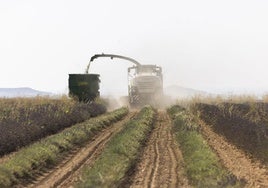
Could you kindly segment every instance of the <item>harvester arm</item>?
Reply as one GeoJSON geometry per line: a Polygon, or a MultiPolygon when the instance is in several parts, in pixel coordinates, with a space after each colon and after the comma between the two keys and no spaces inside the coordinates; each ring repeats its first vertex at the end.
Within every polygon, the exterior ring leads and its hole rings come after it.
{"type": "Polygon", "coordinates": [[[92,56],[86,70],[86,73],[88,73],[91,62],[92,62],[96,59],[100,57],[110,57],[111,59],[116,58],[124,59],[130,61],[136,65],[136,66],[140,66],[141,64],[137,61],[131,58],[119,55],[109,54],[97,54],[93,56],[92,56]]]}

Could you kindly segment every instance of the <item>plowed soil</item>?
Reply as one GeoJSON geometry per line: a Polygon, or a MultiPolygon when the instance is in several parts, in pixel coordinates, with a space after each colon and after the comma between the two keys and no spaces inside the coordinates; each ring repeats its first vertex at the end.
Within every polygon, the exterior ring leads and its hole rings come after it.
{"type": "MultiPolygon", "coordinates": [[[[154,127],[143,149],[137,162],[123,182],[122,187],[140,188],[147,187],[169,187],[173,188],[180,187],[190,187],[184,172],[184,164],[182,155],[180,151],[179,146],[172,134],[172,123],[167,113],[159,110],[154,127]]],[[[27,184],[16,186],[19,187],[72,187],[76,182],[80,180],[81,174],[81,170],[84,165],[91,166],[103,150],[106,144],[114,134],[120,131],[125,123],[131,119],[137,112],[131,112],[121,121],[107,128],[97,135],[83,147],[75,150],[58,165],[44,173],[37,175],[35,180],[27,184]]],[[[200,120],[201,130],[204,137],[218,156],[225,167],[240,180],[244,182],[247,187],[258,187],[263,188],[268,187],[268,173],[267,166],[263,166],[260,162],[251,160],[246,153],[236,147],[225,138],[212,131],[209,125],[200,120]]]]}
{"type": "Polygon", "coordinates": [[[125,186],[134,188],[139,187],[189,187],[187,179],[184,175],[183,168],[183,160],[182,155],[176,142],[173,136],[171,131],[172,127],[171,121],[168,115],[164,112],[159,112],[153,132],[151,134],[146,146],[140,159],[135,169],[133,175],[129,179],[129,184],[125,186]]]}
{"type": "MultiPolygon", "coordinates": [[[[38,176],[35,181],[27,185],[27,187],[43,188],[52,187],[70,187],[80,178],[81,168],[85,165],[89,166],[92,164],[102,151],[106,144],[113,135],[122,129],[123,125],[133,117],[137,112],[130,112],[124,119],[107,128],[97,135],[90,141],[83,148],[77,149],[58,165],[52,169],[45,173],[38,176]]],[[[18,187],[24,187],[24,185],[18,187]]]]}
{"type": "Polygon", "coordinates": [[[201,121],[200,124],[202,128],[202,132],[204,136],[207,140],[209,144],[214,150],[217,154],[224,165],[227,168],[239,179],[246,182],[246,187],[257,187],[268,188],[268,172],[267,168],[263,167],[260,162],[250,160],[250,159],[244,152],[228,142],[224,137],[217,134],[207,125],[201,121]]]}

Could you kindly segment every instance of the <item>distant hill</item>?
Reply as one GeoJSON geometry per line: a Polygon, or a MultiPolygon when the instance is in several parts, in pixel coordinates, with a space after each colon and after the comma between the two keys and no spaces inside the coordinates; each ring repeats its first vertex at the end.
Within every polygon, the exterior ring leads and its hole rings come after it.
{"type": "Polygon", "coordinates": [[[18,97],[30,97],[41,96],[45,96],[52,95],[52,93],[41,91],[35,90],[31,88],[26,87],[22,87],[20,88],[0,88],[0,97],[5,97],[9,98],[18,97]]]}
{"type": "Polygon", "coordinates": [[[175,85],[170,85],[172,86],[169,86],[165,88],[164,87],[164,91],[165,95],[169,96],[173,98],[189,98],[193,97],[197,95],[208,95],[208,93],[203,91],[193,89],[189,88],[187,88],[175,85]]]}

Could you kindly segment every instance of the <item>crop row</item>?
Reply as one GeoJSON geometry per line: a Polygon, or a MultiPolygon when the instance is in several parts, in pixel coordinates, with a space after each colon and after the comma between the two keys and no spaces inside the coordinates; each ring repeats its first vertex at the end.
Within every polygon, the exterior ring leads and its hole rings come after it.
{"type": "Polygon", "coordinates": [[[19,98],[17,99],[0,99],[0,156],[6,154],[46,136],[57,133],[59,131],[76,123],[78,123],[90,118],[106,112],[106,110],[103,105],[95,103],[88,104],[75,102],[66,98],[57,99],[41,98],[19,98]]]}
{"type": "Polygon", "coordinates": [[[150,131],[152,130],[154,121],[155,113],[153,109],[149,107],[144,107],[134,119],[125,124],[124,128],[111,139],[108,143],[106,147],[101,155],[94,164],[93,167],[85,167],[81,182],[78,183],[78,187],[120,187],[129,170],[134,166],[144,142],[145,142],[147,138],[150,131]]]}
{"type": "Polygon", "coordinates": [[[18,151],[14,156],[4,163],[0,165],[0,187],[10,187],[15,184],[20,183],[21,180],[33,177],[39,171],[51,165],[54,165],[58,162],[71,150],[84,143],[94,136],[94,134],[102,129],[123,118],[128,112],[128,108],[122,108],[109,113],[105,114],[87,121],[73,126],[65,129],[61,132],[57,134],[47,137],[41,140],[18,151]]]}
{"type": "Polygon", "coordinates": [[[250,103],[237,104],[231,103],[222,103],[211,105],[213,104],[205,104],[201,103],[193,105],[192,108],[193,113],[197,114],[204,122],[212,126],[212,127],[216,133],[223,135],[229,140],[236,145],[252,155],[268,164],[268,104],[266,103],[255,103],[250,103]]]}
{"type": "Polygon", "coordinates": [[[207,143],[201,134],[200,127],[197,121],[193,115],[188,112],[183,108],[179,106],[174,106],[168,109],[168,111],[173,120],[174,127],[174,131],[177,140],[180,145],[180,148],[182,152],[185,164],[185,170],[188,178],[191,185],[195,187],[227,187],[240,186],[240,182],[237,181],[236,177],[230,174],[220,163],[218,158],[207,143]]]}

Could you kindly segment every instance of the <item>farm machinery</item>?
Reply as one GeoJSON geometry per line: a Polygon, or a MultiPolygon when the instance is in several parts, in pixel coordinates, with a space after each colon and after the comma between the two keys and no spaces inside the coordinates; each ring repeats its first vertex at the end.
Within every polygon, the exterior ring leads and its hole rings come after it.
{"type": "MultiPolygon", "coordinates": [[[[117,58],[126,60],[132,62],[134,65],[128,68],[128,98],[130,106],[136,106],[148,104],[155,104],[162,98],[163,94],[163,83],[162,68],[158,66],[154,65],[142,65],[137,61],[131,58],[119,55],[109,54],[97,54],[92,56],[88,65],[86,71],[84,75],[85,78],[89,78],[92,74],[88,74],[91,63],[96,59],[102,57],[108,57],[112,59],[117,58]]],[[[94,92],[91,91],[91,97],[89,92],[89,88],[85,87],[81,87],[81,89],[86,91],[80,92],[81,93],[88,94],[88,99],[92,99],[99,95],[99,90],[98,92],[99,87],[93,87],[98,90],[94,92]]],[[[92,83],[94,85],[99,82],[99,75],[92,75],[96,78],[94,82],[90,83],[89,80],[84,82],[82,85],[87,83],[89,87],[92,83]]],[[[70,82],[73,78],[69,77],[69,87],[71,95],[72,93],[72,89],[70,86],[70,82]]],[[[78,75],[78,76],[84,76],[82,75],[78,75]]]]}

